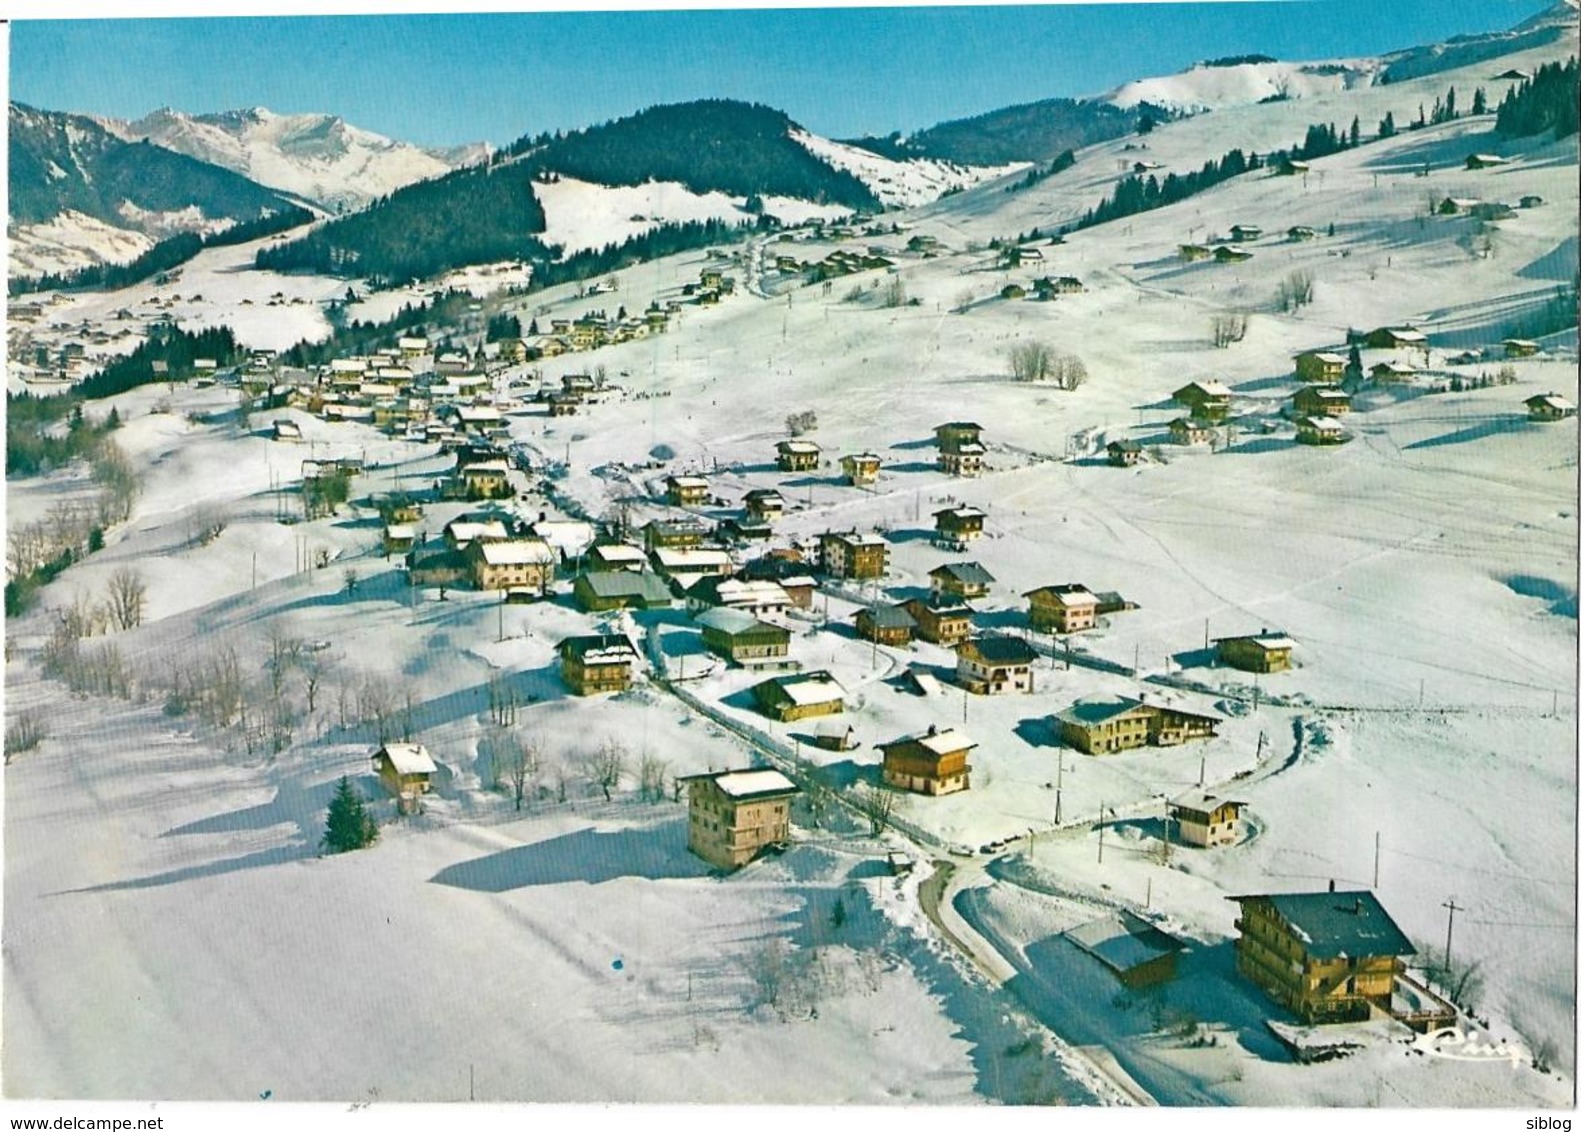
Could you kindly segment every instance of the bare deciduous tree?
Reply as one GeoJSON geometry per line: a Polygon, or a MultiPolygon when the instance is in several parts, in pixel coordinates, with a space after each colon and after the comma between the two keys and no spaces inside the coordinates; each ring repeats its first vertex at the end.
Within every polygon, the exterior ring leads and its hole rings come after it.
{"type": "Polygon", "coordinates": [[[1247,331],[1248,317],[1244,312],[1221,312],[1213,315],[1211,319],[1212,340],[1215,348],[1225,348],[1229,345],[1243,340],[1247,331]]]}
{"type": "Polygon", "coordinates": [[[603,741],[596,752],[583,760],[583,771],[590,781],[601,789],[606,801],[612,800],[612,791],[617,788],[627,769],[628,751],[620,741],[611,738],[603,741]]]}
{"type": "Polygon", "coordinates": [[[638,774],[639,780],[639,795],[644,801],[655,802],[663,801],[664,796],[664,784],[668,763],[651,754],[645,754],[640,761],[638,774]]]}
{"type": "Polygon", "coordinates": [[[1035,382],[1047,379],[1053,360],[1053,350],[1045,343],[1033,340],[1015,343],[1008,352],[1008,358],[1012,380],[1019,382],[1035,382]]]}
{"type": "Polygon", "coordinates": [[[8,764],[16,755],[36,749],[49,734],[43,713],[33,708],[17,713],[6,725],[4,746],[4,761],[8,764]]]}
{"type": "Polygon", "coordinates": [[[877,837],[887,829],[894,809],[896,797],[895,791],[880,785],[872,785],[861,788],[852,794],[852,805],[869,820],[870,836],[877,837]]]}
{"type": "Polygon", "coordinates": [[[142,623],[146,598],[146,586],[140,573],[131,567],[123,567],[115,572],[109,580],[107,606],[111,621],[122,630],[134,628],[142,623]]]}

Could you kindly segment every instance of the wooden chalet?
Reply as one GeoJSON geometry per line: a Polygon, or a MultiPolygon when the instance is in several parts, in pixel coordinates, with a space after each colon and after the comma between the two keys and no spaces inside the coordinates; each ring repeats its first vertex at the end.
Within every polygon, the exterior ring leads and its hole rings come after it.
{"type": "Polygon", "coordinates": [[[1540,352],[1540,344],[1533,340],[1514,338],[1507,338],[1501,342],[1507,358],[1520,358],[1533,356],[1540,352]]]}
{"type": "Polygon", "coordinates": [[[827,532],[820,536],[819,547],[820,561],[823,572],[833,577],[859,580],[882,578],[888,568],[888,543],[877,534],[860,534],[854,531],[844,532],[827,532]]]}
{"type": "Polygon", "coordinates": [[[579,608],[586,612],[606,612],[619,609],[647,610],[669,608],[673,602],[673,595],[668,585],[654,574],[623,569],[592,571],[578,576],[573,582],[573,596],[579,608]]]}
{"type": "Polygon", "coordinates": [[[898,646],[908,646],[917,627],[915,620],[905,606],[897,604],[861,608],[855,616],[856,633],[862,639],[885,645],[898,646]]]}
{"type": "Polygon", "coordinates": [[[1482,153],[1473,153],[1466,158],[1465,169],[1471,171],[1500,166],[1508,164],[1510,160],[1500,155],[1482,153]]]}
{"type": "Polygon", "coordinates": [[[844,709],[845,689],[826,671],[818,671],[776,676],[751,687],[751,694],[759,711],[770,718],[783,722],[841,713],[844,709]]]}
{"type": "Polygon", "coordinates": [[[1237,263],[1244,262],[1252,258],[1252,253],[1238,246],[1225,244],[1217,246],[1211,252],[1216,263],[1237,263]]]}
{"type": "Polygon", "coordinates": [[[1409,348],[1426,350],[1430,344],[1426,334],[1413,328],[1400,328],[1382,327],[1366,333],[1363,337],[1363,344],[1370,348],[1385,349],[1409,348]]]}
{"type": "Polygon", "coordinates": [[[1204,848],[1234,844],[1240,837],[1240,813],[1246,804],[1241,801],[1222,797],[1197,789],[1167,802],[1167,816],[1176,823],[1177,840],[1183,844],[1204,848]]]}
{"type": "Polygon", "coordinates": [[[1140,990],[1170,981],[1176,976],[1176,955],[1187,947],[1184,942],[1123,908],[1112,913],[1065,931],[1065,938],[1108,968],[1122,985],[1129,989],[1140,990]]]}
{"type": "Polygon", "coordinates": [[[1338,420],[1329,416],[1301,416],[1296,421],[1296,439],[1298,443],[1313,445],[1332,445],[1342,443],[1350,439],[1350,435],[1338,420]]]}
{"type": "Polygon", "coordinates": [[[790,838],[790,802],[799,791],[792,781],[775,769],[753,769],[684,776],[676,780],[688,789],[688,849],[716,868],[731,870],[741,867],[770,847],[788,845],[790,838]]]}
{"type": "Polygon", "coordinates": [[[1411,365],[1393,361],[1383,361],[1372,366],[1369,371],[1371,378],[1376,382],[1385,384],[1392,383],[1405,383],[1410,381],[1416,376],[1418,371],[1411,365]]]}
{"type": "Polygon", "coordinates": [[[438,586],[442,587],[458,585],[471,578],[471,566],[464,554],[453,547],[442,543],[415,545],[406,557],[408,584],[413,585],[438,586]]]}
{"type": "Polygon", "coordinates": [[[1033,666],[1037,658],[1036,652],[1024,641],[1016,637],[974,637],[957,646],[956,683],[974,694],[1029,693],[1034,690],[1033,666]]]}
{"type": "Polygon", "coordinates": [[[1293,405],[1296,412],[1304,416],[1324,416],[1335,417],[1349,413],[1352,407],[1350,395],[1336,385],[1315,385],[1302,388],[1293,396],[1293,405]]]}
{"type": "Polygon", "coordinates": [[[1347,360],[1343,355],[1321,351],[1308,351],[1295,356],[1295,372],[1297,379],[1315,385],[1329,385],[1338,383],[1343,377],[1347,360]]]}
{"type": "Polygon", "coordinates": [[[917,636],[928,642],[952,648],[972,634],[972,608],[959,599],[945,595],[931,594],[928,600],[917,598],[908,599],[901,604],[915,622],[917,636]]]}
{"type": "Polygon", "coordinates": [[[1178,252],[1180,259],[1184,262],[1189,263],[1209,258],[1213,255],[1212,249],[1205,245],[1189,243],[1179,245],[1178,252]]]}
{"type": "Polygon", "coordinates": [[[976,598],[986,596],[996,578],[978,563],[969,561],[943,564],[929,571],[930,591],[934,595],[958,598],[976,598]]]}
{"type": "Polygon", "coordinates": [[[1174,391],[1171,396],[1174,401],[1187,409],[1193,418],[1209,421],[1221,421],[1229,416],[1232,391],[1220,382],[1212,381],[1194,381],[1174,391]]]}
{"type": "Polygon", "coordinates": [[[983,468],[983,458],[987,451],[981,442],[982,427],[974,422],[956,421],[937,426],[934,431],[939,451],[938,466],[945,474],[967,477],[980,475],[983,468]]]}
{"type": "Polygon", "coordinates": [[[385,789],[397,797],[431,792],[431,778],[438,770],[427,749],[419,743],[387,743],[380,747],[371,758],[373,768],[385,789]]]}
{"type": "Polygon", "coordinates": [[[770,523],[782,518],[785,510],[785,500],[779,491],[772,489],[754,489],[746,493],[743,502],[746,515],[750,518],[762,522],[770,523]]]}
{"type": "Polygon", "coordinates": [[[1259,226],[1242,224],[1231,225],[1230,232],[1231,239],[1237,242],[1250,242],[1260,239],[1262,235],[1262,230],[1259,226]]]}
{"type": "Polygon", "coordinates": [[[678,520],[652,520],[641,528],[645,549],[650,552],[660,549],[682,549],[699,547],[711,533],[711,526],[695,518],[678,520]]]}
{"type": "Polygon", "coordinates": [[[1263,629],[1259,634],[1215,639],[1216,655],[1219,662],[1244,671],[1268,673],[1288,670],[1291,666],[1291,653],[1296,643],[1287,635],[1263,629]]]}
{"type": "Polygon", "coordinates": [[[1524,402],[1530,420],[1545,422],[1562,420],[1576,415],[1576,406],[1568,399],[1556,393],[1549,392],[1530,397],[1524,402]]]}
{"type": "Polygon", "coordinates": [[[1170,746],[1193,740],[1215,737],[1219,718],[1136,699],[1118,697],[1111,699],[1082,700],[1054,716],[1060,738],[1066,745],[1089,754],[1105,754],[1146,746],[1170,746]]]}
{"type": "Polygon", "coordinates": [[[949,548],[963,549],[967,543],[982,537],[986,514],[978,508],[968,505],[959,505],[933,512],[935,524],[935,543],[949,548]]]}
{"type": "Polygon", "coordinates": [[[562,679],[576,695],[589,695],[607,692],[623,692],[630,686],[638,654],[627,638],[620,634],[594,634],[569,637],[562,640],[557,649],[561,663],[562,679]]]}
{"type": "Polygon", "coordinates": [[[512,492],[508,477],[508,464],[502,459],[467,464],[457,469],[455,479],[459,486],[461,497],[473,500],[507,498],[512,492]]]}
{"type": "Polygon", "coordinates": [[[967,790],[970,783],[969,752],[978,744],[961,732],[953,729],[942,731],[931,725],[925,734],[877,745],[883,753],[881,776],[884,783],[895,788],[930,795],[938,795],[967,790]]]}
{"type": "Polygon", "coordinates": [[[1171,421],[1168,426],[1171,438],[1174,443],[1182,445],[1193,445],[1211,442],[1215,435],[1215,428],[1211,424],[1186,417],[1180,417],[1171,421]]]}
{"type": "Polygon", "coordinates": [[[783,619],[793,604],[791,597],[778,582],[771,580],[751,580],[725,576],[715,575],[701,578],[686,591],[687,608],[695,614],[714,608],[736,609],[760,618],[783,619]]]}
{"type": "Polygon", "coordinates": [[[790,631],[784,627],[762,621],[748,613],[736,609],[714,608],[699,614],[695,619],[702,631],[702,642],[709,651],[743,667],[772,666],[786,663],[789,651],[790,631]]]}
{"type": "Polygon", "coordinates": [[[1288,229],[1286,234],[1289,241],[1298,242],[1315,239],[1317,235],[1316,230],[1309,226],[1297,225],[1288,229]]]}
{"type": "Polygon", "coordinates": [[[396,554],[405,554],[412,550],[417,541],[417,530],[412,524],[389,524],[384,527],[382,539],[383,554],[387,557],[396,554]]]}
{"type": "Polygon", "coordinates": [[[1098,597],[1081,584],[1071,583],[1041,587],[1023,594],[1029,603],[1029,620],[1034,631],[1046,632],[1073,633],[1093,628],[1097,621],[1098,597]]]}
{"type": "Polygon", "coordinates": [[[647,555],[641,548],[623,543],[607,543],[595,545],[589,548],[586,554],[588,572],[599,572],[619,570],[638,572],[644,571],[648,563],[647,555]]]}
{"type": "Polygon", "coordinates": [[[842,475],[851,486],[869,486],[877,482],[882,459],[876,454],[865,452],[842,456],[841,461],[842,475]]]}
{"type": "Polygon", "coordinates": [[[670,475],[665,479],[665,501],[671,505],[678,507],[695,507],[705,505],[709,497],[709,487],[707,479],[701,476],[679,475],[670,475]]]}
{"type": "Polygon", "coordinates": [[[1230,896],[1241,908],[1235,924],[1240,933],[1235,943],[1238,971],[1307,1024],[1358,1021],[1372,1017],[1375,1011],[1389,1013],[1394,1005],[1396,978],[1405,972],[1404,958],[1416,953],[1413,945],[1369,890],[1334,891],[1332,883],[1328,892],[1230,896]]]}
{"type": "Polygon", "coordinates": [[[650,558],[658,574],[682,590],[686,590],[706,576],[729,576],[735,569],[730,553],[720,548],[700,547],[696,548],[659,548],[651,552],[650,558]]]}
{"type": "Polygon", "coordinates": [[[1140,463],[1143,455],[1143,446],[1136,442],[1125,440],[1116,440],[1109,443],[1106,447],[1107,462],[1112,466],[1119,467],[1130,467],[1140,463]]]}
{"type": "Polygon", "coordinates": [[[778,442],[776,449],[776,465],[780,471],[787,472],[812,471],[818,469],[821,458],[821,446],[811,441],[791,439],[778,442]]]}
{"type": "Polygon", "coordinates": [[[484,591],[528,588],[543,594],[553,579],[557,560],[553,550],[541,538],[527,538],[502,541],[475,540],[469,544],[465,552],[475,586],[484,591]]]}

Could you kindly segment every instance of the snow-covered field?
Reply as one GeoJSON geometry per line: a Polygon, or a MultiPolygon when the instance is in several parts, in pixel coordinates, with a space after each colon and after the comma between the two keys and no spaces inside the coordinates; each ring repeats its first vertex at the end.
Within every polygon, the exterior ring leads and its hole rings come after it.
{"type": "MultiPolygon", "coordinates": [[[[839,785],[873,781],[881,741],[952,725],[975,738],[972,790],[946,798],[902,797],[895,813],[936,842],[966,850],[1032,832],[994,857],[961,855],[946,900],[1019,974],[1002,989],[972,971],[919,913],[919,878],[889,878],[882,849],[929,856],[896,832],[876,841],[845,817],[817,829],[800,810],[794,848],[722,880],[685,852],[682,808],[638,798],[634,772],[608,801],[588,782],[587,759],[609,739],[685,773],[750,763],[748,744],[647,680],[622,697],[575,700],[559,685],[552,645],[568,633],[653,627],[670,658],[700,648],[681,613],[590,618],[565,599],[508,608],[468,591],[412,593],[378,552],[372,512],[281,526],[274,486],[308,456],[360,455],[370,463],[353,496],[429,480],[449,465],[435,450],[299,415],[307,444],[286,446],[186,415],[230,406],[223,393],[145,391],[119,398],[123,446],[146,477],[135,517],[45,591],[44,608],[8,626],[7,709],[47,711],[51,737],[7,767],[5,1090],[13,1095],[324,1099],[958,1102],[1115,1099],[1072,1046],[1101,1046],[1168,1103],[1510,1107],[1574,1103],[1577,426],[1528,423],[1521,401],[1538,392],[1578,397],[1575,329],[1552,336],[1503,383],[1456,393],[1426,390],[1500,369],[1499,340],[1577,273],[1577,140],[1500,142],[1485,118],[1409,132],[1316,162],[1305,178],[1255,172],[1175,206],[1073,234],[1036,268],[1004,269],[987,242],[1079,216],[1141,156],[1183,170],[1228,150],[1292,144],[1310,121],[1406,119],[1448,85],[1503,94],[1482,64],[1407,82],[1221,110],[1081,152],[1076,167],[1014,194],[986,184],[897,218],[943,245],[938,256],[764,298],[748,285],[713,308],[688,308],[667,334],[533,366],[546,382],[602,364],[620,392],[573,418],[513,417],[513,438],[563,469],[554,497],[639,524],[671,510],[652,500],[664,474],[705,471],[723,517],[751,487],[779,487],[790,506],[775,543],[836,529],[883,530],[892,543],[887,598],[914,596],[938,563],[977,559],[997,578],[978,624],[1020,632],[1027,589],[1075,581],[1137,602],[1072,645],[1135,676],[1040,661],[1032,695],[921,697],[897,686],[902,667],[949,668],[943,649],[876,649],[850,635],[853,601],[831,596],[828,627],[794,636],[791,656],[847,685],[857,750],[803,754],[839,785]],[[1519,1062],[1462,1067],[1387,1036],[1332,1064],[1296,1066],[1260,1024],[1279,1012],[1232,971],[1234,894],[1372,887],[1418,949],[1441,946],[1452,900],[1455,956],[1479,964],[1476,1015],[1519,1062]],[[167,675],[231,648],[260,683],[269,633],[326,641],[333,665],[314,716],[275,754],[165,712],[167,675]],[[443,768],[426,815],[384,820],[381,843],[345,858],[314,856],[332,781],[367,773],[374,731],[339,720],[372,681],[443,768]],[[1340,447],[1298,446],[1285,419],[1295,352],[1344,348],[1345,330],[1412,322],[1432,337],[1432,355],[1411,389],[1362,392],[1340,447]],[[153,692],[144,703],[74,698],[38,676],[36,654],[59,608],[129,564],[148,579],[147,623],[113,638],[153,692]],[[1166,998],[1219,1040],[1190,1046],[1170,1036],[1176,1015],[1137,999],[1054,935],[1114,904],[1158,914],[1193,946],[1166,998]],[[1213,741],[1095,758],[1057,747],[1049,717],[1083,696],[1142,692],[1225,717],[1213,741]],[[1161,801],[1200,778],[1246,803],[1251,837],[1231,849],[1162,851],[1161,801]],[[520,694],[516,729],[541,741],[543,761],[524,810],[489,786],[491,680],[520,694]],[[1229,384],[1240,425],[1219,452],[1168,444],[1169,392],[1194,378],[1229,384]],[[1204,640],[1266,627],[1297,640],[1293,671],[1259,678],[1206,664],[1204,640]],[[1074,391],[1008,380],[1008,347],[1033,337],[1084,360],[1090,377],[1074,391]],[[934,470],[933,426],[962,418],[983,424],[990,472],[972,481],[934,470]],[[787,476],[772,466],[787,414],[814,410],[825,467],[787,476]],[[987,535],[963,555],[931,545],[931,512],[955,501],[984,509],[987,535]],[[1265,229],[1245,264],[1179,263],[1178,244],[1212,239],[1239,222],[1265,229]],[[1495,225],[1425,214],[1428,195],[1545,201],[1495,225]],[[1080,276],[1087,290],[1049,302],[999,299],[1002,286],[1044,274],[1080,276]],[[870,449],[885,460],[875,489],[840,485],[838,456],[870,449]],[[231,524],[211,545],[187,545],[188,516],[202,504],[227,506],[231,524]],[[1251,312],[1245,341],[1215,350],[1209,320],[1230,309],[1251,312]],[[1279,313],[1274,289],[1295,270],[1314,277],[1311,305],[1279,313]],[[1137,439],[1150,455],[1133,469],[1106,466],[1104,443],[1137,439]],[[797,971],[778,1010],[764,1000],[764,970],[777,962],[797,971]],[[1463,172],[1465,155],[1493,150],[1513,159],[1499,169],[1463,172]],[[1491,346],[1487,362],[1450,367],[1447,354],[1491,346]],[[907,302],[886,307],[882,291],[898,277],[907,302]]],[[[255,345],[289,344],[346,281],[270,280],[299,304],[243,310],[244,249],[174,287],[255,345]]],[[[695,253],[622,270],[618,301],[633,310],[676,295],[708,259],[695,253]]],[[[742,705],[751,675],[723,670],[686,685],[731,724],[794,740],[742,705]]],[[[562,232],[590,241],[632,204],[563,182],[562,232]]],[[[13,526],[81,483],[64,477],[7,484],[13,526]]],[[[563,286],[504,303],[525,317],[569,317],[597,302],[563,286]]],[[[779,247],[813,260],[836,248],[758,236],[726,270],[749,281],[779,247]]],[[[136,294],[73,298],[71,320],[104,320],[136,294]]],[[[1528,70],[1576,44],[1500,59],[1528,70]]],[[[448,504],[424,517],[431,532],[462,507],[448,504]]],[[[1366,366],[1405,353],[1363,349],[1366,366]]]]}

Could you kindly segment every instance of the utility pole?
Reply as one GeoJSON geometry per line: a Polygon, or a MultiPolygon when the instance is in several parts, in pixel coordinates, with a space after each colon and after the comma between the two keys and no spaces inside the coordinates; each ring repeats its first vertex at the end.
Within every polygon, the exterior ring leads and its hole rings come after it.
{"type": "Polygon", "coordinates": [[[1197,785],[1201,789],[1205,784],[1205,766],[1206,758],[1204,753],[1199,760],[1199,776],[1197,785]]]}
{"type": "Polygon", "coordinates": [[[1379,867],[1381,851],[1381,831],[1375,831],[1375,856],[1372,887],[1375,893],[1379,885],[1379,867]]]}
{"type": "Polygon", "coordinates": [[[1105,807],[1101,800],[1099,809],[1098,822],[1098,831],[1099,835],[1098,850],[1098,863],[1101,864],[1103,859],[1104,837],[1104,829],[1103,818],[1105,807]]]}
{"type": "Polygon", "coordinates": [[[1464,910],[1464,906],[1457,906],[1452,896],[1449,901],[1441,905],[1447,908],[1449,912],[1444,964],[1446,982],[1448,978],[1451,962],[1453,919],[1455,911],[1464,910]]]}
{"type": "Polygon", "coordinates": [[[1058,749],[1058,757],[1056,791],[1056,801],[1054,819],[1055,825],[1059,826],[1062,822],[1062,789],[1063,767],[1063,746],[1058,749]]]}

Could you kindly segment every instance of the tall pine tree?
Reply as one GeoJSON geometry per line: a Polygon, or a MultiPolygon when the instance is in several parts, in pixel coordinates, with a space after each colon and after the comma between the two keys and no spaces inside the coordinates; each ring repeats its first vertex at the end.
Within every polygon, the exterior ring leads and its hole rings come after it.
{"type": "Polygon", "coordinates": [[[326,826],[321,846],[326,852],[337,853],[360,849],[375,842],[379,835],[376,821],[368,814],[361,798],[346,776],[341,776],[328,808],[326,826]]]}

